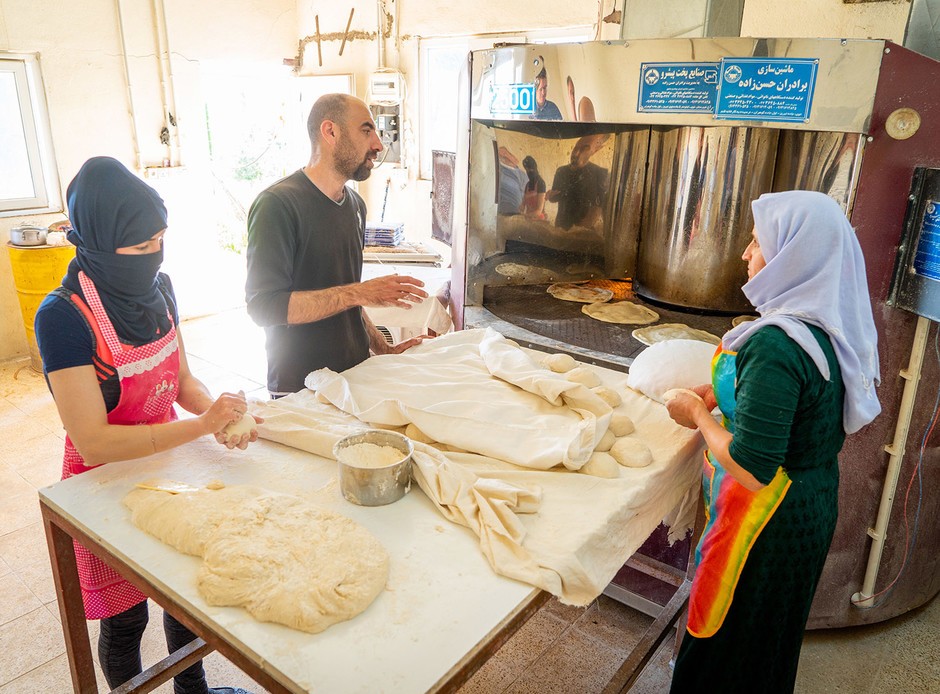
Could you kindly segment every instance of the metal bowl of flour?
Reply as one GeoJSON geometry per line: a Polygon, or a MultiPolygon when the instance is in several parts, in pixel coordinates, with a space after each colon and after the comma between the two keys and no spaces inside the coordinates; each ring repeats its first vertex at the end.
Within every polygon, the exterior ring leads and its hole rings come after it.
{"type": "Polygon", "coordinates": [[[401,498],[410,490],[412,477],[411,471],[413,447],[411,440],[395,432],[375,429],[361,432],[344,437],[334,445],[333,452],[338,462],[340,486],[344,498],[353,503],[364,506],[377,506],[389,504],[401,498]]]}

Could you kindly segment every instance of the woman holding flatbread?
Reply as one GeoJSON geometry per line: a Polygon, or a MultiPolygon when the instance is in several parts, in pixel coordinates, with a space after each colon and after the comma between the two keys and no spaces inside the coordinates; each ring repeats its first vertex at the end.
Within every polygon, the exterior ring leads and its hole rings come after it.
{"type": "MultiPolygon", "coordinates": [[[[77,249],[61,286],[48,295],[36,312],[35,329],[45,374],[66,432],[62,479],[84,473],[98,465],[145,457],[213,433],[225,446],[243,448],[258,438],[256,429],[233,437],[222,434],[226,426],[241,419],[248,407],[243,394],[225,393],[216,400],[190,370],[179,334],[175,297],[169,277],[159,271],[163,258],[163,237],[167,227],[167,211],[159,194],[112,157],[94,157],[86,162],[66,190],[72,230],[67,236],[77,249]],[[197,416],[179,421],[174,407],[175,403],[197,416]]],[[[148,619],[147,597],[76,541],[75,550],[86,619],[100,620],[98,658],[109,687],[116,688],[142,671],[140,644],[148,619]]],[[[201,660],[174,676],[175,694],[247,694],[239,688],[208,689],[201,660]]],[[[164,629],[169,650],[174,652],[197,637],[165,611],[164,629]]]]}
{"type": "Polygon", "coordinates": [[[670,416],[680,425],[701,430],[707,446],[702,484],[708,519],[696,553],[696,569],[690,599],[688,628],[676,660],[671,692],[793,692],[804,628],[836,525],[839,475],[837,459],[845,438],[873,420],[881,410],[874,387],[880,382],[877,343],[863,257],[855,234],[838,204],[824,194],[805,191],[765,194],[751,204],[755,224],[752,241],[744,252],[749,279],[742,289],[761,316],[726,333],[713,360],[712,383],[694,389],[704,400],[681,394],[667,404],[670,416]],[[720,425],[710,413],[716,404],[722,415],[720,425]]]}

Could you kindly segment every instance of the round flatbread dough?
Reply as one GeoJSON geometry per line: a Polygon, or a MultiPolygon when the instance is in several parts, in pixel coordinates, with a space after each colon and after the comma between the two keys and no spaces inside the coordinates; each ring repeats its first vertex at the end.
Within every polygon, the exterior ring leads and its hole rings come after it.
{"type": "Polygon", "coordinates": [[[603,478],[614,478],[619,477],[620,473],[619,467],[616,460],[609,454],[605,452],[595,452],[590,458],[588,462],[580,468],[579,472],[590,475],[603,478]]]}
{"type": "Polygon", "coordinates": [[[643,344],[649,345],[666,340],[677,339],[697,340],[716,345],[721,341],[719,337],[705,331],[693,328],[685,324],[677,323],[663,323],[633,330],[632,336],[643,344]]]}
{"type": "Polygon", "coordinates": [[[602,452],[608,452],[616,441],[616,435],[609,429],[604,434],[595,448],[595,451],[602,452]]]}
{"type": "Polygon", "coordinates": [[[756,320],[757,316],[743,315],[734,317],[731,322],[733,327],[735,327],[745,322],[756,320]]]}
{"type": "Polygon", "coordinates": [[[555,283],[548,287],[547,292],[557,299],[588,304],[609,301],[613,296],[613,292],[607,289],[591,286],[583,286],[577,283],[555,283]]]}
{"type": "Polygon", "coordinates": [[[648,446],[638,439],[627,436],[619,439],[615,442],[610,451],[610,455],[622,466],[635,468],[646,467],[652,462],[652,455],[648,446]]]}
{"type": "Polygon", "coordinates": [[[703,398],[691,389],[681,388],[669,389],[663,393],[663,402],[667,403],[679,395],[682,394],[688,395],[700,401],[703,405],[705,404],[703,398]]]}
{"type": "Polygon", "coordinates": [[[622,398],[615,390],[602,386],[593,388],[593,392],[596,394],[606,403],[612,408],[617,407],[622,404],[622,398]]]}
{"type": "Polygon", "coordinates": [[[581,384],[589,388],[593,388],[601,384],[601,380],[597,374],[589,368],[584,366],[580,366],[571,370],[566,373],[566,379],[572,382],[581,384]]]}
{"type": "Polygon", "coordinates": [[[548,356],[541,362],[554,372],[559,373],[565,373],[570,371],[576,367],[577,363],[575,359],[567,354],[559,353],[548,356]]]}
{"type": "Polygon", "coordinates": [[[234,485],[215,491],[204,489],[175,494],[149,489],[134,489],[123,500],[131,512],[134,525],[180,551],[204,558],[197,574],[197,588],[209,605],[244,607],[257,620],[274,622],[315,634],[337,622],[351,619],[363,611],[384,589],[388,576],[388,555],[382,544],[365,529],[350,519],[318,507],[298,497],[244,485],[234,485]]]}
{"type": "Polygon", "coordinates": [[[619,437],[627,436],[635,431],[635,425],[631,418],[626,414],[622,412],[613,412],[610,419],[609,430],[614,436],[619,437]]]}
{"type": "Polygon", "coordinates": [[[230,440],[239,438],[246,434],[250,434],[252,430],[256,429],[257,425],[255,420],[250,414],[246,413],[237,421],[229,424],[224,427],[220,433],[226,443],[230,440]]]}
{"type": "Polygon", "coordinates": [[[609,303],[599,303],[589,304],[582,307],[582,312],[594,319],[605,322],[621,324],[648,324],[659,320],[659,314],[644,306],[628,301],[609,303]]]}

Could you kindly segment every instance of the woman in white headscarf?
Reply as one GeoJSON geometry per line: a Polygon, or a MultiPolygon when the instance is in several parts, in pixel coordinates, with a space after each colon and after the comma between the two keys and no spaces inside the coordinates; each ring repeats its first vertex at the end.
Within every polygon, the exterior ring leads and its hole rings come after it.
{"type": "Polygon", "coordinates": [[[756,228],[742,257],[748,264],[748,281],[742,289],[761,316],[726,333],[714,359],[712,383],[695,389],[705,402],[684,394],[668,403],[669,415],[681,425],[701,430],[707,446],[702,489],[707,510],[706,527],[696,553],[696,572],[691,591],[688,628],[677,657],[672,692],[793,692],[803,632],[836,525],[839,476],[837,458],[845,438],[873,420],[881,410],[874,390],[879,380],[877,344],[863,257],[853,230],[838,204],[824,194],[805,191],[766,194],[751,204],[756,228]],[[717,404],[723,417],[720,425],[710,413],[717,404]]]}

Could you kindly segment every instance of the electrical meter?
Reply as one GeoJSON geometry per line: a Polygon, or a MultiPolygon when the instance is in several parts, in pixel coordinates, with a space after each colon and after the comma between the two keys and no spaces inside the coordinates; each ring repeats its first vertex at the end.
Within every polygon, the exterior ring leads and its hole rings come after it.
{"type": "Polygon", "coordinates": [[[388,69],[381,69],[369,75],[368,90],[368,104],[373,105],[389,106],[398,105],[403,101],[404,79],[402,74],[396,70],[388,69]]]}

